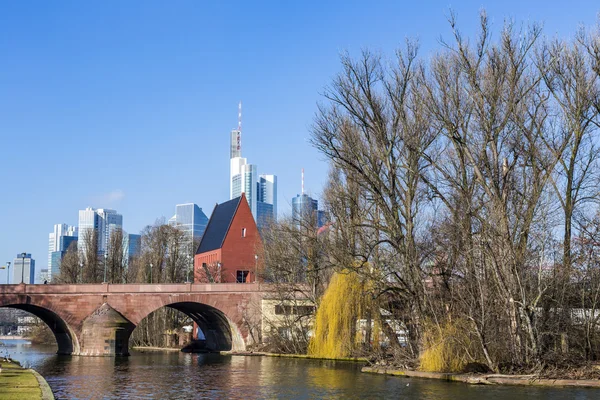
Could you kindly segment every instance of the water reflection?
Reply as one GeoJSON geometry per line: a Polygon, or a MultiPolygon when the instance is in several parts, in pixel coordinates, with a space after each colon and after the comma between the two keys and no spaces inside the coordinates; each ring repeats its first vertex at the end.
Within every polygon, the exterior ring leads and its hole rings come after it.
{"type": "Polygon", "coordinates": [[[57,399],[120,399],[125,398],[148,399],[166,398],[179,399],[274,399],[278,398],[299,399],[315,398],[336,399],[390,398],[435,400],[464,399],[549,399],[553,400],[590,399],[600,398],[600,391],[589,389],[555,389],[475,386],[453,383],[365,374],[360,373],[360,365],[354,363],[280,358],[223,356],[212,354],[190,354],[175,352],[133,352],[131,357],[110,358],[100,357],[59,356],[55,354],[56,347],[33,346],[23,341],[12,341],[7,349],[15,359],[30,365],[46,377],[57,399]]]}

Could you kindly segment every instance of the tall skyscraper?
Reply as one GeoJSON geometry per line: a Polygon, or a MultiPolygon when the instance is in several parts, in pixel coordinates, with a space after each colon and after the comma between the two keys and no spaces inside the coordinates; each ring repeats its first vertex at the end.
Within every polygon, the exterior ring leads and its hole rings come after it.
{"type": "Polygon", "coordinates": [[[61,263],[68,249],[73,245],[76,249],[78,237],[74,236],[61,236],[57,246],[58,250],[51,253],[51,264],[47,271],[46,277],[44,274],[44,270],[41,271],[41,275],[40,280],[42,281],[46,280],[52,281],[53,277],[57,277],[60,273],[60,269],[61,263]]]}
{"type": "Polygon", "coordinates": [[[98,233],[98,254],[104,254],[107,250],[111,233],[118,229],[122,230],[122,215],[118,214],[115,210],[107,209],[94,209],[89,207],[84,210],[79,210],[79,225],[78,229],[79,233],[78,248],[80,252],[86,250],[86,238],[94,229],[98,233]]]}
{"type": "MultiPolygon", "coordinates": [[[[61,224],[54,224],[53,231],[49,235],[49,248],[47,276],[41,277],[42,281],[46,279],[51,280],[53,274],[58,276],[58,269],[61,261],[70,244],[77,240],[78,232],[78,228],[74,226],[70,226],[63,223],[61,224]]],[[[45,270],[41,269],[42,276],[45,270]]]]}
{"type": "Polygon", "coordinates": [[[23,254],[18,254],[14,260],[11,268],[13,271],[13,278],[11,283],[18,284],[22,282],[28,284],[33,284],[35,275],[35,260],[31,258],[31,254],[25,252],[23,258],[23,254]]]}
{"type": "Polygon", "coordinates": [[[320,228],[324,223],[324,213],[318,210],[318,200],[314,199],[306,194],[304,191],[304,171],[302,168],[302,192],[292,199],[292,220],[299,224],[310,221],[312,217],[314,222],[320,228]]]}
{"type": "Polygon", "coordinates": [[[200,207],[193,203],[188,203],[186,204],[180,204],[176,205],[176,214],[168,221],[169,225],[178,227],[184,231],[188,241],[192,240],[196,243],[198,243],[204,232],[208,223],[208,219],[200,207]]]}
{"type": "Polygon", "coordinates": [[[257,224],[260,230],[261,229],[266,226],[269,222],[277,220],[277,176],[273,175],[261,174],[257,183],[257,224]]]}
{"type": "Polygon", "coordinates": [[[303,193],[298,195],[292,199],[292,220],[298,223],[310,217],[313,218],[317,218],[318,206],[318,200],[314,199],[307,195],[308,194],[303,193]]]}
{"type": "Polygon", "coordinates": [[[259,182],[258,169],[256,164],[249,164],[246,158],[242,158],[241,137],[241,102],[239,106],[238,123],[238,128],[231,131],[230,138],[230,199],[238,198],[244,192],[253,216],[257,222],[261,221],[265,221],[275,216],[277,207],[276,200],[276,176],[272,175],[261,175],[261,179],[259,182]],[[266,203],[259,206],[259,202],[266,203]]]}
{"type": "Polygon", "coordinates": [[[130,259],[137,256],[141,254],[141,235],[137,234],[125,234],[124,237],[124,247],[127,253],[127,262],[128,264],[130,259]]]}

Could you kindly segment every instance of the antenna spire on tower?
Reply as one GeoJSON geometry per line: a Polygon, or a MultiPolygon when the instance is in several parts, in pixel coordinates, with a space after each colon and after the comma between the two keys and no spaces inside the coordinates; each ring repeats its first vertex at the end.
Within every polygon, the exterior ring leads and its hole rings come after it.
{"type": "Polygon", "coordinates": [[[304,194],[304,168],[302,168],[301,173],[301,192],[303,196],[304,194]]]}
{"type": "Polygon", "coordinates": [[[241,131],[242,121],[242,103],[240,100],[238,110],[238,131],[241,131]]]}

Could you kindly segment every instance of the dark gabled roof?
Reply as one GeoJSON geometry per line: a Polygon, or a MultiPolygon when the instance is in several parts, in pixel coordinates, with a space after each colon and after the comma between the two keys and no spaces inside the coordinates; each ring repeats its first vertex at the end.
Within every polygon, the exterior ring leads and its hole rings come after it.
{"type": "Polygon", "coordinates": [[[216,205],[212,213],[205,231],[202,237],[196,253],[198,254],[214,250],[221,248],[228,232],[229,228],[237,210],[241,200],[246,198],[243,195],[239,197],[220,204],[216,205]]]}

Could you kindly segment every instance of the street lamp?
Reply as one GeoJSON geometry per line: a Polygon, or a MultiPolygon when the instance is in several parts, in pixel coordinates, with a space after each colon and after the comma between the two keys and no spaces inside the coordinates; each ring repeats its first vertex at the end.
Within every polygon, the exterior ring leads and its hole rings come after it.
{"type": "Polygon", "coordinates": [[[154,264],[150,263],[150,282],[152,285],[152,273],[153,265],[154,264]]]}
{"type": "Polygon", "coordinates": [[[259,255],[255,254],[255,284],[257,281],[257,268],[258,256],[259,255]]]}
{"type": "Polygon", "coordinates": [[[7,263],[6,261],[7,267],[7,282],[5,283],[9,284],[10,274],[10,267],[11,263],[9,260],[7,263]]]}
{"type": "Polygon", "coordinates": [[[190,283],[189,275],[190,271],[190,262],[193,270],[193,264],[194,260],[192,256],[188,255],[188,259],[187,270],[186,283],[190,283]]]}
{"type": "Polygon", "coordinates": [[[104,255],[104,277],[103,282],[104,284],[107,283],[106,275],[107,273],[107,257],[108,257],[106,253],[104,255]]]}
{"type": "Polygon", "coordinates": [[[83,262],[81,262],[79,263],[80,269],[79,283],[83,283],[83,266],[84,266],[83,262]]]}
{"type": "Polygon", "coordinates": [[[24,251],[22,254],[21,252],[22,264],[22,279],[21,283],[24,283],[24,269],[25,259],[27,255],[24,251]]]}

